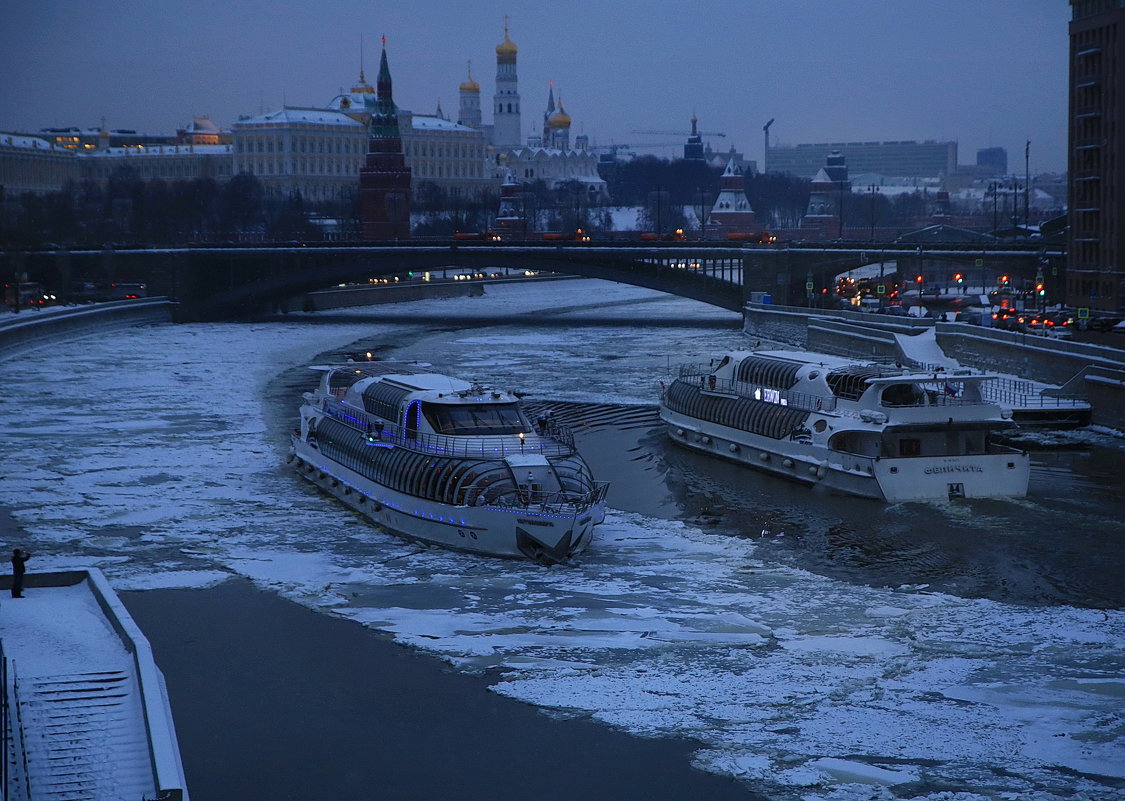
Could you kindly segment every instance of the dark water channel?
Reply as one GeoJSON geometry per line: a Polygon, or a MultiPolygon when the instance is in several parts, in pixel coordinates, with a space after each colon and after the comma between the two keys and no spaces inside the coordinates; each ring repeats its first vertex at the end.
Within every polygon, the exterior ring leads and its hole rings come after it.
{"type": "MultiPolygon", "coordinates": [[[[664,436],[654,408],[641,412],[619,408],[616,421],[603,411],[596,432],[584,425],[576,427],[584,454],[614,483],[610,502],[614,507],[659,517],[679,517],[716,532],[762,540],[775,558],[797,567],[850,582],[878,586],[924,585],[953,595],[1020,604],[1118,608],[1125,604],[1125,503],[1119,485],[1125,454],[1111,442],[1074,449],[1032,452],[1031,494],[1023,499],[890,504],[830,494],[680,448],[664,436]]],[[[573,409],[571,418],[591,416],[583,409],[573,409]]]]}
{"type": "MultiPolygon", "coordinates": [[[[1125,606],[1125,528],[1125,441],[1106,435],[1076,436],[1069,449],[1034,451],[1028,498],[891,504],[830,494],[676,447],[662,432],[654,406],[556,403],[541,394],[536,397],[575,429],[580,447],[599,477],[611,481],[610,506],[655,517],[684,519],[714,532],[760,539],[773,558],[797,567],[853,583],[889,587],[927,585],[930,589],[958,596],[1019,604],[1117,608],[1125,606]]],[[[464,319],[458,327],[413,318],[403,320],[400,341],[425,340],[429,352],[447,355],[450,371],[457,372],[454,342],[472,322],[464,319]]],[[[270,387],[271,409],[279,422],[270,429],[282,433],[291,425],[294,397],[311,388],[311,371],[293,368],[280,376],[270,387]]],[[[386,341],[366,344],[380,357],[395,358],[401,350],[386,341]]],[[[324,354],[326,360],[347,357],[355,348],[324,354]]],[[[497,326],[498,320],[477,320],[484,326],[497,326]]],[[[552,323],[539,319],[533,324],[537,329],[552,323]]],[[[643,330],[643,318],[629,322],[643,330]]]]}

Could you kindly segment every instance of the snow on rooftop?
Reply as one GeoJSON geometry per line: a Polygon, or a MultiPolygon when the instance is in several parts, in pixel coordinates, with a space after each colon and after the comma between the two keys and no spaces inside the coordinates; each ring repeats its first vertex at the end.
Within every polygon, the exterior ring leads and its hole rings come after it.
{"type": "Polygon", "coordinates": [[[419,130],[437,130],[451,132],[473,132],[475,129],[435,116],[429,116],[413,115],[411,118],[411,124],[414,129],[419,130]]]}
{"type": "Polygon", "coordinates": [[[109,158],[132,157],[142,158],[160,156],[189,155],[230,155],[233,151],[231,145],[188,145],[155,145],[120,147],[114,147],[99,151],[93,151],[82,153],[83,157],[94,158],[109,158]]]}
{"type": "Polygon", "coordinates": [[[363,124],[353,119],[342,112],[333,110],[290,107],[285,108],[262,115],[241,120],[233,124],[231,128],[242,128],[269,125],[300,123],[309,123],[325,125],[334,125],[353,128],[364,128],[363,124]]]}
{"type": "Polygon", "coordinates": [[[11,133],[0,133],[0,146],[19,148],[44,149],[47,150],[56,149],[53,142],[40,137],[11,133]]]}

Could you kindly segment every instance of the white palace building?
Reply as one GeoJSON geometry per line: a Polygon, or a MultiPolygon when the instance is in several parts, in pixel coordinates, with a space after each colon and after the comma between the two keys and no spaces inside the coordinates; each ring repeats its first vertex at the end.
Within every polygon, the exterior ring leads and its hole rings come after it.
{"type": "MultiPolygon", "coordinates": [[[[376,96],[361,67],[358,81],[349,91],[336,96],[323,108],[290,106],[233,122],[229,132],[219,132],[209,120],[198,118],[176,137],[157,143],[126,142],[112,147],[108,131],[71,142],[67,137],[0,133],[0,185],[9,201],[25,192],[42,193],[60,190],[69,181],[106,181],[120,167],[129,166],[139,179],[189,180],[195,178],[226,180],[239,173],[254,173],[266,189],[283,194],[299,193],[312,203],[354,195],[366,153],[367,125],[376,96]]],[[[583,185],[591,199],[606,196],[606,185],[597,172],[597,158],[583,135],[570,142],[570,119],[551,89],[541,131],[537,126],[523,139],[516,64],[517,51],[505,24],[504,41],[496,47],[497,72],[491,124],[483,121],[479,84],[469,74],[459,87],[458,120],[450,120],[439,107],[432,116],[399,109],[399,123],[406,161],[411,170],[414,192],[428,182],[450,193],[470,197],[495,189],[510,172],[521,183],[545,182],[551,188],[570,181],[583,185]]]]}

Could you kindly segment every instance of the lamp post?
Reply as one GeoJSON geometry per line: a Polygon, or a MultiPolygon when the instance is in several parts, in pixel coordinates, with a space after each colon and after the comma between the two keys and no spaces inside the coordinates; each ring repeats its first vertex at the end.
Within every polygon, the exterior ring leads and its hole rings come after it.
{"type": "Polygon", "coordinates": [[[871,225],[870,228],[870,241],[874,243],[875,215],[875,199],[878,188],[875,184],[869,185],[870,201],[871,201],[870,212],[871,225]]]}
{"type": "Polygon", "coordinates": [[[993,208],[992,219],[992,231],[995,235],[998,223],[997,217],[998,213],[997,200],[998,183],[994,181],[990,183],[988,188],[992,195],[992,204],[993,208]]]}
{"type": "Polygon", "coordinates": [[[879,297],[879,307],[880,309],[884,307],[884,301],[886,294],[886,290],[884,274],[885,257],[885,253],[882,249],[880,252],[880,278],[879,283],[877,286],[877,293],[879,297]]]}
{"type": "Polygon", "coordinates": [[[845,181],[840,179],[839,183],[840,187],[838,208],[839,216],[839,223],[838,240],[843,241],[844,219],[844,201],[845,181]]]}
{"type": "Polygon", "coordinates": [[[700,241],[706,240],[706,232],[707,210],[713,201],[712,196],[701,187],[697,191],[694,199],[698,203],[699,209],[700,233],[700,241]]]}

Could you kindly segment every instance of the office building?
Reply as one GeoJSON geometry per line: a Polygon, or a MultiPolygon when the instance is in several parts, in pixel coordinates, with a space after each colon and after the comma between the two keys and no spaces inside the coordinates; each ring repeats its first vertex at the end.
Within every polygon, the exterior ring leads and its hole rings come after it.
{"type": "Polygon", "coordinates": [[[1068,305],[1116,312],[1125,311],[1125,126],[1121,123],[1125,105],[1125,0],[1071,0],[1069,83],[1069,224],[1066,293],[1068,305]]]}

